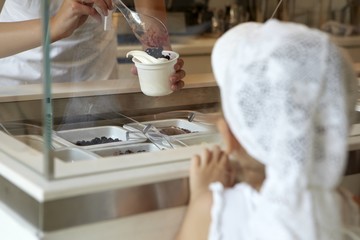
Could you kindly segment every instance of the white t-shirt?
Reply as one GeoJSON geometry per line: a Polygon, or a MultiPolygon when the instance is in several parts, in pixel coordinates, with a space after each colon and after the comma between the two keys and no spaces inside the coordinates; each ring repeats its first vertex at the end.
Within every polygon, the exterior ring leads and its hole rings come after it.
{"type": "MultiPolygon", "coordinates": [[[[89,17],[85,24],[79,28],[69,37],[51,44],[51,49],[50,56],[52,60],[51,64],[52,82],[86,81],[108,79],[112,72],[116,63],[116,39],[113,31],[104,31],[103,24],[89,17]]],[[[32,83],[41,83],[42,79],[42,63],[43,55],[42,48],[38,47],[12,56],[0,59],[0,85],[14,85],[32,83]]],[[[0,17],[0,21],[5,22],[10,22],[27,20],[41,17],[41,0],[12,0],[10,1],[5,1],[0,17]]],[[[54,15],[61,5],[63,0],[52,0],[50,3],[50,15],[54,15]]]]}
{"type": "MultiPolygon", "coordinates": [[[[240,183],[231,188],[225,189],[221,183],[217,182],[210,185],[210,189],[213,194],[213,202],[211,210],[211,221],[208,240],[249,240],[249,234],[251,230],[250,224],[252,217],[255,213],[260,200],[260,194],[246,183],[240,183]]],[[[339,227],[336,231],[344,231],[343,234],[350,234],[344,230],[352,232],[349,239],[360,239],[359,224],[359,209],[351,199],[351,194],[347,191],[343,189],[340,189],[340,196],[342,200],[342,214],[343,228],[339,227]],[[354,238],[353,235],[358,236],[354,238]]],[[[291,235],[291,229],[286,229],[285,224],[284,226],[285,233],[291,235]]],[[[268,226],[271,228],[274,226],[268,226]]]]}
{"type": "Polygon", "coordinates": [[[245,183],[240,183],[231,188],[225,189],[221,183],[217,182],[210,185],[210,188],[213,193],[213,203],[211,211],[211,222],[209,236],[208,240],[238,240],[247,239],[246,234],[246,229],[248,226],[249,220],[256,208],[258,196],[258,192],[245,183]]]}

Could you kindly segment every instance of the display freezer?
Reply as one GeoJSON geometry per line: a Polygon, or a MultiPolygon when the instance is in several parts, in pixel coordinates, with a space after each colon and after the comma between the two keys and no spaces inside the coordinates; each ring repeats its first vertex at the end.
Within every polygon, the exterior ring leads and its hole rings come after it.
{"type": "MultiPolygon", "coordinates": [[[[5,229],[0,230],[0,239],[78,239],[124,239],[139,240],[150,239],[169,240],[174,238],[186,208],[189,199],[188,172],[190,158],[205,147],[210,147],[215,144],[222,144],[222,140],[213,124],[214,117],[220,113],[220,101],[218,89],[211,74],[188,75],[186,88],[160,99],[144,96],[132,81],[124,87],[114,88],[110,80],[101,84],[89,83],[69,89],[66,84],[60,84],[54,87],[54,126],[51,145],[54,158],[52,178],[48,179],[44,173],[46,169],[42,150],[41,109],[34,107],[42,101],[37,89],[23,89],[27,94],[21,95],[17,92],[9,92],[5,95],[6,89],[0,89],[0,108],[3,118],[1,123],[0,164],[0,226],[5,229]],[[149,137],[148,132],[141,128],[131,128],[131,125],[152,126],[159,127],[158,123],[169,122],[177,128],[191,128],[191,132],[160,138],[169,144],[164,144],[149,137]],[[80,108],[63,125],[63,113],[68,103],[76,100],[93,102],[91,115],[87,109],[80,108]],[[90,141],[98,137],[115,138],[119,127],[122,132],[122,143],[93,144],[90,148],[76,145],[77,140],[90,141]],[[192,125],[177,125],[180,117],[186,124],[195,123],[193,114],[201,111],[201,121],[210,120],[201,128],[196,128],[192,125]],[[90,136],[85,134],[92,130],[110,126],[110,132],[104,131],[90,136]],[[116,105],[104,105],[103,102],[116,102],[116,105]],[[135,136],[136,141],[125,142],[135,136]]],[[[357,176],[360,172],[360,127],[356,124],[349,139],[349,162],[345,177],[357,176]]]]}
{"type": "Polygon", "coordinates": [[[188,179],[189,159],[203,148],[222,141],[212,121],[202,127],[193,114],[199,112],[203,113],[202,117],[219,112],[219,92],[211,74],[194,74],[187,77],[186,87],[182,90],[161,98],[147,97],[140,92],[137,81],[129,80],[119,85],[116,79],[102,82],[54,84],[52,104],[54,125],[51,144],[53,160],[52,178],[46,179],[43,149],[42,112],[41,107],[42,96],[40,86],[22,86],[11,92],[7,89],[0,89],[0,109],[2,117],[0,129],[0,192],[2,224],[15,231],[0,231],[0,238],[16,236],[18,240],[23,236],[29,239],[99,239],[98,233],[106,231],[107,239],[150,239],[172,239],[180,222],[189,198],[188,179]],[[154,138],[160,136],[124,128],[126,124],[168,120],[173,115],[174,122],[188,122],[191,126],[201,130],[201,133],[183,134],[180,140],[175,135],[160,139],[171,144],[162,144],[154,138]],[[69,104],[80,107],[69,116],[64,116],[69,104]],[[91,113],[82,107],[84,102],[91,102],[91,113]],[[81,146],[76,143],[83,140],[94,145],[81,146]],[[134,221],[140,230],[130,232],[134,221]],[[155,238],[159,228],[163,229],[161,236],[155,238]],[[98,144],[94,142],[108,141],[111,137],[115,141],[98,144]]]}

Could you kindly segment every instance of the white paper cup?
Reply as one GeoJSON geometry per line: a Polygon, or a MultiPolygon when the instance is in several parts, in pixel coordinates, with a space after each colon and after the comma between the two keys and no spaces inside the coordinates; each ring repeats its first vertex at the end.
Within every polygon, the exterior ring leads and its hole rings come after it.
{"type": "Polygon", "coordinates": [[[170,56],[170,60],[165,62],[148,64],[141,63],[133,60],[137,69],[140,86],[141,90],[145,95],[150,96],[164,96],[172,93],[170,80],[170,76],[175,72],[174,66],[177,62],[179,55],[178,53],[171,51],[163,51],[164,54],[170,56]]]}

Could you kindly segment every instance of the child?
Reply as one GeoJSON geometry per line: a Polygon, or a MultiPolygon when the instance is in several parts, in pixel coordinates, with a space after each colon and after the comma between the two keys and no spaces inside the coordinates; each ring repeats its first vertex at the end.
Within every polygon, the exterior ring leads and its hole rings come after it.
{"type": "Polygon", "coordinates": [[[263,240],[338,240],[347,237],[355,237],[360,225],[359,210],[349,194],[339,188],[339,183],[343,175],[347,156],[347,138],[354,114],[357,91],[356,79],[350,63],[325,33],[294,23],[283,23],[276,20],[270,20],[263,24],[253,23],[241,24],[227,32],[217,42],[212,53],[212,62],[215,76],[221,91],[221,97],[225,121],[220,121],[219,128],[227,145],[227,151],[222,151],[218,146],[211,150],[206,150],[199,156],[195,156],[192,160],[190,172],[190,186],[191,196],[188,210],[178,236],[179,240],[200,239],[223,240],[232,239],[263,240]],[[244,181],[232,187],[232,172],[229,166],[228,154],[238,158],[244,177],[244,181]]]}

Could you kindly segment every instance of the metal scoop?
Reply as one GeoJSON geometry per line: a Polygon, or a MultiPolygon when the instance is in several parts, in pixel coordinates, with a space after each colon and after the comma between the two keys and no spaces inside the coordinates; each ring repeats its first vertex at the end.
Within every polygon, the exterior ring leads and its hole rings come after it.
{"type": "Polygon", "coordinates": [[[136,37],[144,47],[159,47],[170,46],[169,39],[169,34],[167,29],[165,25],[158,19],[154,17],[139,13],[135,12],[130,9],[120,0],[113,0],[114,4],[123,15],[128,23],[133,32],[136,37]]]}

